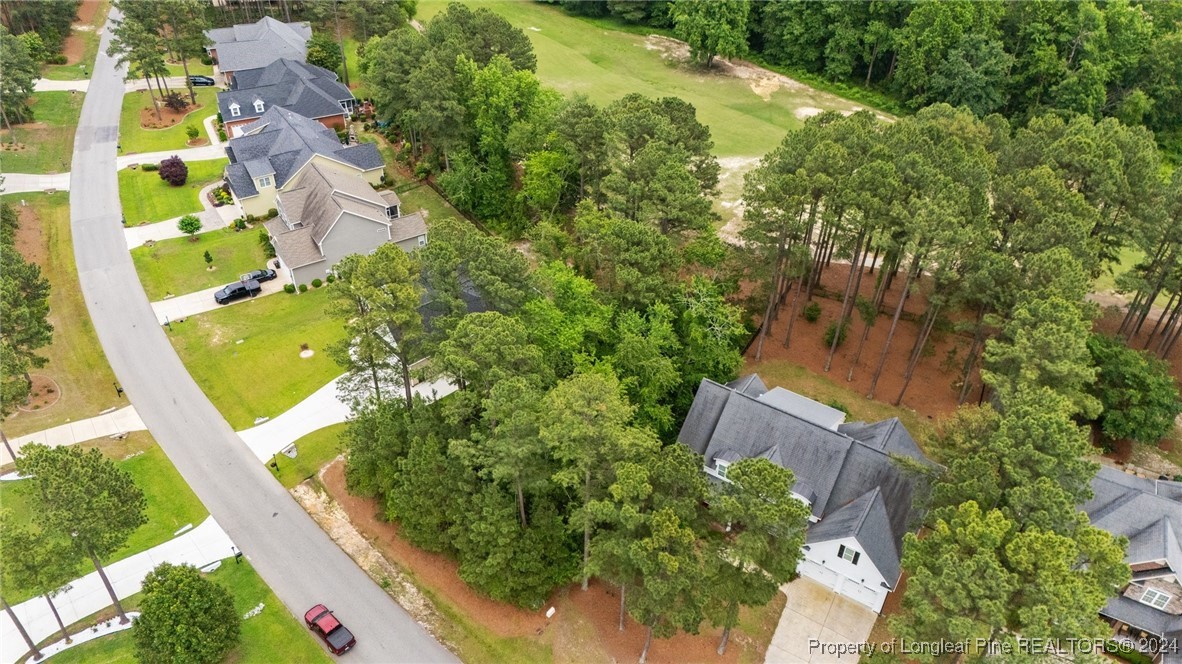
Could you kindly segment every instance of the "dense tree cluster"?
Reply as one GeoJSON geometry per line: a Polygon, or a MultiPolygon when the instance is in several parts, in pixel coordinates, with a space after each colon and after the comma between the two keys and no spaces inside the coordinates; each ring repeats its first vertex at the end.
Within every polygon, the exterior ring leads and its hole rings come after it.
{"type": "Polygon", "coordinates": [[[429,22],[422,33],[409,28],[371,39],[363,48],[362,73],[371,87],[380,115],[409,143],[411,156],[427,167],[443,170],[438,180],[453,203],[503,231],[521,235],[533,220],[554,219],[559,211],[570,211],[579,199],[587,198],[632,220],[654,225],[664,234],[706,229],[714,216],[709,198],[717,186],[718,168],[708,130],[696,120],[694,108],[677,98],[649,99],[633,93],[603,109],[579,96],[565,100],[555,91],[542,86],[533,72],[537,63],[527,36],[491,11],[454,4],[429,22]]]}
{"type": "Polygon", "coordinates": [[[37,352],[52,342],[53,326],[48,320],[50,285],[37,264],[25,260],[15,247],[15,235],[19,222],[16,210],[6,201],[0,204],[0,308],[4,313],[4,324],[0,329],[0,416],[6,416],[29,397],[32,384],[29,370],[44,366],[48,360],[37,352]]]}
{"type": "Polygon", "coordinates": [[[5,73],[0,79],[0,119],[9,131],[11,139],[15,142],[15,134],[11,132],[12,125],[31,121],[34,115],[27,102],[33,96],[35,81],[40,75],[38,63],[30,52],[26,41],[12,34],[4,27],[0,27],[0,69],[5,73]]]}
{"type": "Polygon", "coordinates": [[[45,53],[56,53],[60,51],[75,19],[81,0],[43,0],[36,2],[7,2],[0,6],[0,22],[7,31],[16,35],[37,35],[45,53]]]}

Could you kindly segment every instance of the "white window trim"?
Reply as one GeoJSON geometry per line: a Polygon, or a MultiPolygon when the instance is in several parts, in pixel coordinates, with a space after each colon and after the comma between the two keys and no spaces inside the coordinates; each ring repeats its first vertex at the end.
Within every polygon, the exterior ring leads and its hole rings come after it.
{"type": "Polygon", "coordinates": [[[229,107],[230,112],[232,117],[239,117],[241,113],[240,112],[240,106],[236,103],[232,103],[229,107]]]}
{"type": "Polygon", "coordinates": [[[859,556],[857,551],[851,547],[843,545],[839,554],[842,559],[852,564],[856,564],[856,560],[859,556]]]}
{"type": "Polygon", "coordinates": [[[260,113],[264,112],[265,103],[261,100],[256,100],[254,103],[255,112],[260,113]]]}
{"type": "Polygon", "coordinates": [[[728,461],[715,458],[715,474],[722,479],[727,479],[727,472],[732,462],[728,461]]]}
{"type": "Polygon", "coordinates": [[[426,245],[427,241],[425,236],[419,236],[418,241],[418,246],[422,247],[426,245]]]}
{"type": "Polygon", "coordinates": [[[272,176],[268,175],[266,176],[262,176],[256,179],[256,188],[268,188],[273,186],[273,181],[272,176]]]}
{"type": "Polygon", "coordinates": [[[1160,610],[1164,610],[1172,598],[1168,593],[1162,592],[1151,588],[1147,588],[1139,600],[1145,604],[1160,610]],[[1163,597],[1165,601],[1161,601],[1163,597]]]}

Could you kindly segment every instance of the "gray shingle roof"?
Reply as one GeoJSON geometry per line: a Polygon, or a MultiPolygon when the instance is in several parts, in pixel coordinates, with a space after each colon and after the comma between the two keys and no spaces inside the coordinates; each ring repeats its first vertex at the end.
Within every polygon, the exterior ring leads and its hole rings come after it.
{"type": "Polygon", "coordinates": [[[739,378],[725,385],[727,387],[756,398],[769,390],[758,375],[753,373],[747,376],[739,378]]]}
{"type": "Polygon", "coordinates": [[[272,237],[277,254],[289,268],[296,268],[325,260],[316,244],[311,238],[311,228],[288,229],[281,218],[277,217],[267,221],[264,225],[272,237]]]}
{"type": "Polygon", "coordinates": [[[255,110],[255,100],[261,100],[264,104],[264,111],[273,106],[281,106],[305,117],[314,119],[344,114],[340,102],[354,100],[352,93],[339,81],[336,74],[324,68],[285,58],[280,58],[265,67],[237,72],[234,77],[231,90],[218,93],[218,107],[224,119],[242,120],[255,118],[263,114],[255,110]],[[234,117],[229,108],[234,102],[240,106],[240,115],[234,117]]]}
{"type": "Polygon", "coordinates": [[[845,416],[844,412],[802,396],[780,387],[776,387],[757,397],[757,398],[779,409],[792,414],[805,420],[828,429],[835,430],[844,420],[845,416]]]}
{"type": "Polygon", "coordinates": [[[1139,601],[1119,595],[1110,599],[1100,611],[1101,615],[1123,622],[1159,636],[1163,636],[1172,631],[1182,629],[1182,616],[1173,616],[1139,601]]]}
{"type": "Polygon", "coordinates": [[[281,57],[301,61],[306,59],[307,43],[312,33],[310,25],[305,22],[284,23],[270,17],[265,17],[254,24],[241,24],[226,28],[208,30],[204,33],[212,43],[208,48],[216,51],[220,70],[224,72],[235,72],[265,67],[281,57]]]}
{"type": "Polygon", "coordinates": [[[391,220],[391,242],[398,242],[417,237],[427,233],[427,227],[425,219],[419,210],[413,213],[391,220]]]}
{"type": "MultiPolygon", "coordinates": [[[[891,548],[876,549],[874,544],[858,539],[893,586],[898,577],[898,554],[904,534],[914,528],[918,515],[913,512],[914,498],[925,478],[902,467],[891,455],[906,456],[932,466],[898,420],[874,424],[852,423],[833,430],[783,410],[796,400],[769,400],[749,377],[724,386],[705,378],[702,382],[677,440],[703,455],[709,468],[720,454],[742,458],[763,457],[792,470],[797,480],[796,492],[811,499],[812,514],[821,521],[810,528],[810,538],[814,529],[872,493],[882,508],[868,508],[872,517],[858,523],[867,528],[861,537],[886,536],[891,548]],[[848,435],[847,430],[861,435],[866,441],[848,435]]],[[[822,529],[839,528],[843,520],[822,529]]]]}
{"type": "Polygon", "coordinates": [[[275,187],[283,187],[292,176],[316,154],[353,166],[364,171],[384,167],[382,157],[373,144],[365,143],[353,146],[343,146],[334,132],[315,121],[279,107],[272,107],[257,120],[244,128],[245,134],[227,141],[226,151],[231,163],[227,173],[231,188],[240,199],[258,194],[248,172],[260,167],[245,165],[255,160],[268,160],[275,175],[275,187]]]}
{"type": "Polygon", "coordinates": [[[834,510],[822,520],[809,528],[806,539],[807,543],[823,542],[850,537],[857,539],[878,570],[892,586],[900,575],[900,561],[881,489],[875,487],[852,501],[834,510]]]}

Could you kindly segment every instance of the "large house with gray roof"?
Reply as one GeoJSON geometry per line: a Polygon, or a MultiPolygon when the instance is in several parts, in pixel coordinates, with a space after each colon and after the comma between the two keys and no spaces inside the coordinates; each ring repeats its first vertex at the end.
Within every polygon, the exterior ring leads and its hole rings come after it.
{"type": "Polygon", "coordinates": [[[1182,564],[1182,482],[1142,478],[1108,466],[1102,466],[1091,484],[1093,496],[1081,507],[1089,516],[1092,525],[1129,540],[1125,559],[1132,571],[1131,582],[1101,610],[1101,615],[1112,624],[1116,637],[1151,655],[1156,662],[1178,663],[1182,661],[1177,645],[1182,639],[1182,584],[1179,580],[1182,564]]]}
{"type": "Polygon", "coordinates": [[[726,481],[728,466],[746,458],[765,458],[795,473],[794,496],[808,505],[812,512],[799,573],[878,612],[901,577],[900,559],[903,536],[920,525],[914,499],[926,488],[926,475],[919,469],[934,468],[897,417],[877,423],[847,422],[843,412],[779,387],[769,389],[755,373],[725,385],[704,378],[678,437],[680,442],[703,456],[704,473],[716,481],[726,481]]]}
{"type": "Polygon", "coordinates": [[[330,129],[345,129],[346,115],[352,112],[358,103],[348,88],[341,83],[335,73],[321,67],[282,57],[262,68],[239,71],[234,77],[230,90],[218,93],[218,105],[228,136],[234,138],[242,135],[244,128],[262,116],[269,108],[282,107],[297,114],[317,121],[330,129]]]}
{"type": "Polygon", "coordinates": [[[384,243],[392,242],[409,252],[427,244],[427,230],[425,221],[419,212],[403,216],[399,198],[394,191],[377,192],[357,174],[326,163],[310,163],[277,197],[278,216],[265,224],[280,263],[280,269],[286,271],[293,284],[307,284],[330,273],[340,260],[351,254],[370,254],[384,243]]]}
{"type": "Polygon", "coordinates": [[[238,72],[266,67],[276,60],[285,58],[302,62],[306,60],[307,44],[312,35],[311,25],[306,22],[285,23],[270,17],[265,17],[252,24],[240,24],[229,27],[206,30],[205,35],[210,43],[207,49],[216,66],[216,72],[224,77],[227,84],[232,84],[238,72]]]}
{"type": "Polygon", "coordinates": [[[334,131],[317,122],[280,107],[272,107],[255,121],[243,128],[243,135],[229,140],[225,147],[230,163],[225,170],[225,177],[232,193],[248,215],[263,216],[276,205],[276,198],[308,164],[327,164],[358,174],[366,183],[378,185],[384,172],[384,162],[376,147],[369,143],[348,146],[342,145],[334,131]]]}

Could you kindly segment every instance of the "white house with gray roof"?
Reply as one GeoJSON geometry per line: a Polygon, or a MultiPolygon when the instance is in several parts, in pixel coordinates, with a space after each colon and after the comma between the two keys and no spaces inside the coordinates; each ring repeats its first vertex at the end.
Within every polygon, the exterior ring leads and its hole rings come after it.
{"type": "Polygon", "coordinates": [[[276,206],[276,197],[310,163],[325,164],[356,173],[367,183],[379,184],[384,171],[384,162],[375,145],[368,143],[346,146],[341,143],[335,132],[316,121],[280,107],[272,107],[254,122],[244,128],[242,136],[228,140],[225,150],[230,163],[225,170],[225,177],[232,193],[247,214],[262,216],[276,206]]]}
{"type": "Polygon", "coordinates": [[[408,253],[427,244],[427,226],[420,212],[404,215],[397,195],[394,191],[377,192],[357,174],[328,164],[311,163],[276,197],[279,215],[265,224],[281,266],[295,284],[307,284],[317,278],[324,279],[342,258],[352,254],[370,254],[384,243],[393,242],[408,253]]]}
{"type": "Polygon", "coordinates": [[[1089,516],[1092,525],[1129,540],[1125,559],[1132,571],[1132,580],[1117,596],[1110,599],[1100,613],[1113,626],[1116,637],[1151,655],[1156,662],[1182,663],[1178,648],[1182,641],[1182,584],[1179,580],[1182,562],[1182,482],[1142,478],[1108,466],[1102,466],[1091,484],[1093,497],[1081,507],[1089,516]]]}
{"type": "Polygon", "coordinates": [[[878,612],[901,576],[900,557],[904,534],[918,527],[919,516],[913,506],[917,494],[926,487],[925,475],[916,467],[934,467],[897,418],[875,423],[844,423],[845,413],[779,387],[770,389],[754,374],[725,385],[704,378],[679,435],[679,441],[703,456],[704,470],[715,481],[726,481],[728,466],[746,458],[765,458],[795,473],[794,495],[810,507],[811,519],[799,572],[878,612]]]}
{"type": "Polygon", "coordinates": [[[285,58],[302,62],[306,60],[307,44],[312,35],[311,25],[306,22],[285,23],[270,17],[265,17],[252,24],[240,24],[229,27],[206,30],[205,35],[211,44],[206,49],[217,66],[217,72],[223,76],[228,84],[232,84],[237,72],[262,68],[281,58],[285,58]]]}
{"type": "Polygon", "coordinates": [[[282,107],[304,117],[312,119],[331,129],[345,129],[347,116],[358,105],[355,97],[338,79],[336,74],[324,68],[285,58],[281,58],[262,68],[239,71],[235,76],[230,90],[217,93],[218,107],[228,134],[232,138],[242,135],[245,127],[261,117],[269,108],[282,107]]]}

